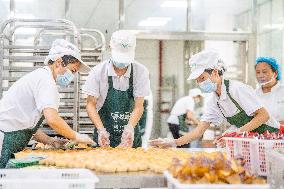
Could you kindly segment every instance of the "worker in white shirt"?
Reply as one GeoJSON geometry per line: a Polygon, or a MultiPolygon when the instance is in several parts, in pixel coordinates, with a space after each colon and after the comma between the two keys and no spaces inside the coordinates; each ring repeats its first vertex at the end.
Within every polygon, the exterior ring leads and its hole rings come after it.
{"type": "MultiPolygon", "coordinates": [[[[203,93],[197,88],[196,88],[194,89],[189,90],[189,95],[181,98],[177,100],[171,111],[170,115],[167,121],[170,130],[174,139],[176,139],[182,136],[183,135],[182,133],[186,132],[186,134],[189,130],[189,125],[185,122],[189,121],[194,125],[198,125],[199,121],[194,114],[195,107],[195,103],[197,103],[202,100],[203,93]]],[[[184,145],[180,146],[180,148],[186,148],[190,147],[189,143],[184,145]]]]}
{"type": "Polygon", "coordinates": [[[189,61],[191,72],[189,79],[194,79],[198,84],[202,91],[202,92],[209,93],[213,92],[213,96],[209,101],[206,109],[202,117],[200,122],[196,128],[182,137],[173,140],[157,139],[150,142],[151,145],[156,146],[170,147],[175,146],[180,146],[191,142],[202,136],[211,123],[215,125],[219,125],[226,121],[236,128],[230,132],[240,133],[246,131],[251,131],[261,133],[266,131],[275,132],[279,131],[279,123],[269,117],[269,114],[260,101],[255,93],[254,89],[249,86],[237,81],[224,79],[223,76],[225,70],[223,61],[220,58],[218,53],[214,51],[202,51],[202,52],[195,54],[189,61]]]}
{"type": "MultiPolygon", "coordinates": [[[[78,71],[86,73],[91,69],[82,61],[78,48],[72,44],[62,39],[59,39],[54,41],[45,62],[46,66],[38,69],[24,76],[14,83],[4,95],[0,102],[0,153],[1,151],[0,165],[1,169],[5,167],[12,154],[22,150],[25,148],[32,137],[37,131],[43,120],[45,118],[48,125],[52,128],[59,134],[69,139],[79,142],[93,144],[93,140],[86,135],[80,134],[72,130],[69,126],[58,114],[59,100],[59,95],[57,85],[65,87],[70,84],[74,77],[74,73],[78,71]]],[[[48,137],[41,132],[39,130],[37,134],[41,139],[41,136],[48,137]]]]}
{"type": "Polygon", "coordinates": [[[132,32],[125,30],[120,30],[113,33],[110,42],[111,54],[111,58],[97,65],[90,73],[83,87],[83,92],[88,95],[87,100],[87,113],[95,127],[94,132],[94,139],[102,147],[110,146],[113,147],[119,146],[124,147],[138,147],[142,145],[141,133],[139,122],[144,110],[144,98],[150,94],[150,86],[149,73],[146,67],[135,61],[136,36],[132,32]]]}
{"type": "Polygon", "coordinates": [[[257,94],[267,110],[268,110],[269,114],[273,117],[283,125],[284,125],[284,87],[280,82],[282,75],[280,66],[276,60],[276,59],[269,57],[261,57],[257,58],[255,67],[256,77],[259,85],[258,86],[256,90],[256,94],[257,94]]]}

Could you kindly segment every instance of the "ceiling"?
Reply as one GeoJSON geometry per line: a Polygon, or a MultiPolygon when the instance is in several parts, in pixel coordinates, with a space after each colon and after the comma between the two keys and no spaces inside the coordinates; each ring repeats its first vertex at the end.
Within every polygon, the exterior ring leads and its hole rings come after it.
{"type": "MultiPolygon", "coordinates": [[[[142,29],[162,31],[186,31],[186,23],[187,11],[186,7],[176,8],[161,7],[161,4],[166,0],[125,0],[125,19],[124,28],[129,29],[142,29]],[[143,20],[147,19],[149,17],[166,17],[170,19],[165,25],[157,27],[144,27],[137,25],[143,20]]],[[[118,29],[119,7],[119,0],[70,0],[70,7],[68,12],[66,18],[72,21],[80,28],[94,28],[99,29],[104,32],[107,36],[114,31],[118,29]]],[[[221,20],[232,18],[242,12],[250,9],[252,0],[191,0],[192,2],[191,13],[192,21],[192,28],[196,30],[218,30],[221,28],[214,25],[221,20]],[[208,27],[208,22],[213,23],[213,27],[208,27]]],[[[15,0],[15,13],[20,17],[49,18],[65,18],[65,0],[15,0]]],[[[0,21],[2,21],[9,17],[9,0],[0,0],[0,21]]],[[[221,29],[232,31],[232,23],[227,22],[229,26],[221,29]]]]}

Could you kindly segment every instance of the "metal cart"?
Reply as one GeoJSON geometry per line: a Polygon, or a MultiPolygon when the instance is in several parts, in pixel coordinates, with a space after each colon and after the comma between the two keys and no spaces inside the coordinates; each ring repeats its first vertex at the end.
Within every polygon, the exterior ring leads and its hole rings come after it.
{"type": "MultiPolygon", "coordinates": [[[[81,30],[80,28],[80,33],[82,41],[81,46],[81,50],[82,60],[87,63],[90,67],[93,67],[102,61],[104,52],[105,52],[106,48],[106,43],[105,36],[99,30],[93,29],[82,28],[81,30]]],[[[79,81],[79,114],[78,121],[80,126],[78,131],[81,133],[92,134],[93,132],[94,126],[88,116],[86,110],[86,95],[82,93],[82,87],[86,80],[88,74],[80,74],[79,81]]]]}
{"type": "MultiPolygon", "coordinates": [[[[102,54],[105,50],[105,40],[104,36],[100,31],[91,29],[82,29],[80,32],[73,23],[67,20],[61,19],[56,20],[46,19],[10,19],[4,22],[3,22],[0,28],[0,80],[2,85],[0,85],[0,98],[5,93],[14,82],[24,75],[44,65],[42,64],[49,51],[52,41],[58,38],[63,38],[77,45],[82,50],[82,59],[87,62],[90,66],[93,66],[102,59],[102,54]],[[88,38],[87,42],[92,41],[91,48],[84,48],[84,44],[81,43],[81,36],[84,38],[88,38]],[[23,34],[23,32],[19,33],[18,30],[25,30],[29,32],[23,34]],[[98,35],[96,36],[91,34],[94,33],[98,35]]],[[[65,88],[59,88],[60,96],[60,102],[59,113],[63,118],[75,131],[86,132],[86,131],[90,133],[90,129],[83,129],[79,128],[81,124],[87,123],[87,125],[90,125],[90,120],[86,117],[86,113],[80,111],[85,111],[85,101],[80,89],[87,75],[81,75],[77,73],[71,85],[65,88]]],[[[45,124],[43,130],[50,135],[55,135],[55,132],[45,124]]]]}

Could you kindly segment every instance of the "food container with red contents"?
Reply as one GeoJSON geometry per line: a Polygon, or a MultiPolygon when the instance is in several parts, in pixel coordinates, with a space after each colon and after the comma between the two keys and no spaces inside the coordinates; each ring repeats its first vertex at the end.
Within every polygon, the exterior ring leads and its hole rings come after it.
{"type": "Polygon", "coordinates": [[[266,156],[265,151],[269,149],[275,149],[284,148],[284,136],[282,132],[276,133],[272,133],[266,132],[262,134],[245,132],[245,133],[240,134],[233,137],[224,137],[223,139],[226,144],[226,150],[228,157],[232,158],[243,157],[250,170],[255,173],[261,176],[267,176],[267,169],[266,156]]]}

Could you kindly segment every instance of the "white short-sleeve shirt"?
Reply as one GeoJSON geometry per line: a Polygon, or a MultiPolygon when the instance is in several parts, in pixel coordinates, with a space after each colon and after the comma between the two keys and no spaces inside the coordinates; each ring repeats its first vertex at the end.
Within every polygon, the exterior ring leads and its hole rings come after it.
{"type": "Polygon", "coordinates": [[[52,75],[52,73],[49,67],[43,67],[31,72],[24,76],[14,83],[4,95],[0,102],[0,130],[5,132],[21,130],[25,129],[32,128],[36,125],[40,118],[42,114],[43,109],[48,108],[55,108],[58,112],[59,102],[59,94],[58,89],[52,75]]]}
{"type": "Polygon", "coordinates": [[[261,86],[256,89],[256,93],[265,107],[268,111],[270,115],[270,116],[274,117],[277,121],[284,121],[284,86],[282,85],[278,82],[271,90],[271,92],[267,93],[263,93],[261,86]]]}
{"type": "MultiPolygon", "coordinates": [[[[103,105],[106,98],[109,86],[108,83],[108,76],[112,76],[113,86],[116,90],[125,91],[129,88],[129,82],[131,70],[131,66],[129,66],[125,74],[119,77],[115,72],[112,64],[108,59],[93,68],[89,74],[85,83],[82,89],[83,93],[97,98],[97,111],[99,111],[103,105]]],[[[134,97],[145,97],[150,95],[150,86],[149,73],[146,67],[138,62],[132,63],[133,69],[133,93],[134,97]]]]}
{"type": "MultiPolygon", "coordinates": [[[[218,126],[227,121],[225,117],[231,117],[239,113],[238,109],[231,100],[227,94],[225,85],[223,79],[221,89],[221,94],[219,98],[215,92],[208,101],[206,107],[204,114],[202,116],[201,121],[205,121],[211,123],[218,126]],[[217,104],[217,103],[219,103],[220,109],[217,104]]],[[[229,92],[232,97],[249,116],[253,116],[255,111],[259,109],[264,107],[260,100],[256,94],[253,88],[243,83],[234,80],[230,80],[229,92]]],[[[273,127],[279,128],[279,123],[271,116],[266,124],[273,127]]]]}
{"type": "Polygon", "coordinates": [[[190,96],[187,96],[180,98],[175,104],[172,109],[169,117],[167,121],[169,123],[179,125],[178,115],[179,116],[185,114],[189,111],[193,112],[195,107],[194,99],[190,96]]]}

